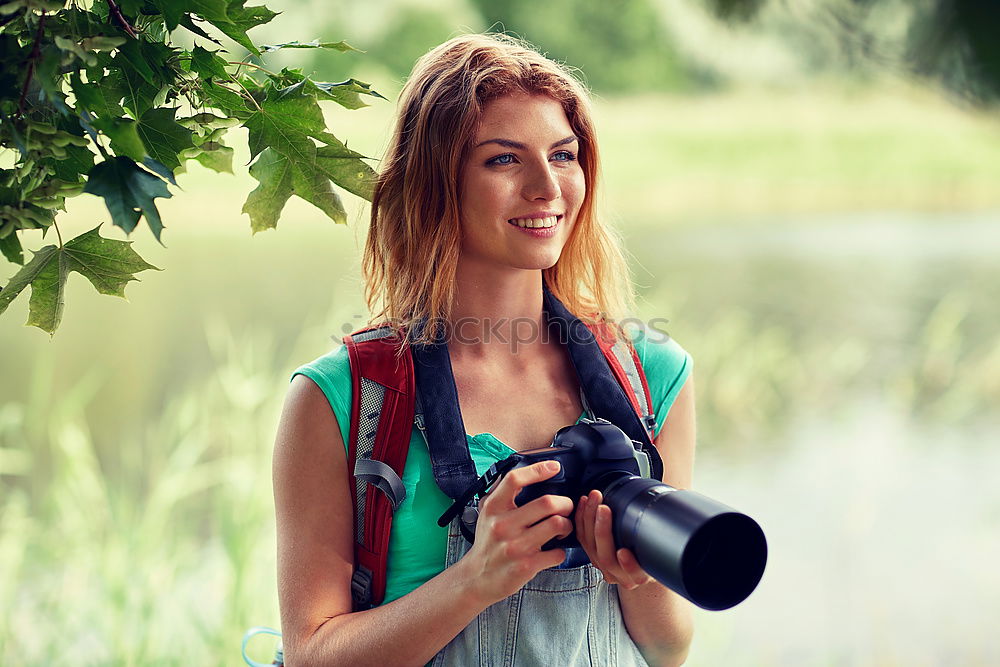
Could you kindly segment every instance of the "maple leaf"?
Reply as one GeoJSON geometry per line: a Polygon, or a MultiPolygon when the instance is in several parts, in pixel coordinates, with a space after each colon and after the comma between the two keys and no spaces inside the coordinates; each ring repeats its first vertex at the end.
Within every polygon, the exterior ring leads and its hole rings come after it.
{"type": "Polygon", "coordinates": [[[179,124],[174,119],[177,109],[173,108],[162,107],[148,110],[142,115],[136,128],[137,133],[150,156],[171,170],[175,169],[181,164],[178,155],[181,151],[194,145],[192,139],[193,132],[179,124]]]}
{"type": "Polygon", "coordinates": [[[288,199],[294,194],[315,205],[337,223],[347,224],[346,212],[339,197],[332,189],[330,181],[315,165],[308,165],[290,159],[284,155],[268,147],[250,169],[250,174],[261,183],[247,198],[242,211],[250,216],[253,233],[276,227],[280,213],[288,199]]]}
{"type": "Polygon", "coordinates": [[[133,274],[148,269],[161,270],[142,259],[130,246],[133,241],[119,241],[99,236],[99,226],[72,239],[61,247],[50,245],[35,251],[33,259],[15,274],[0,293],[0,315],[4,312],[13,300],[30,284],[29,313],[26,325],[35,326],[53,335],[62,317],[65,286],[69,273],[75,271],[86,277],[100,293],[125,298],[124,289],[128,282],[140,280],[133,274]]]}
{"type": "Polygon", "coordinates": [[[195,72],[202,78],[206,80],[213,78],[228,80],[229,76],[226,67],[227,61],[215,53],[196,45],[192,51],[191,70],[195,72]]]}
{"type": "Polygon", "coordinates": [[[325,123],[322,112],[314,96],[308,94],[305,81],[281,89],[270,88],[258,111],[245,121],[244,125],[249,131],[249,145],[253,159],[268,147],[301,163],[314,163],[316,147],[308,136],[325,131],[325,123]]]}
{"type": "Polygon", "coordinates": [[[375,171],[362,161],[363,155],[348,148],[333,135],[329,133],[323,133],[317,137],[328,144],[317,148],[316,166],[318,170],[337,185],[358,196],[370,201],[373,195],[373,190],[377,175],[375,171]]]}
{"type": "Polygon", "coordinates": [[[159,214],[154,202],[155,197],[168,198],[172,196],[163,180],[142,169],[131,158],[120,156],[98,163],[90,170],[84,192],[103,197],[112,218],[112,222],[129,233],[133,231],[140,217],[144,215],[149,226],[158,241],[163,227],[159,214]]]}
{"type": "Polygon", "coordinates": [[[261,53],[268,53],[282,49],[290,48],[303,49],[330,49],[342,52],[352,51],[362,53],[364,53],[344,41],[336,42],[322,42],[314,41],[305,43],[295,40],[293,41],[271,45],[260,45],[259,49],[261,53]]]}

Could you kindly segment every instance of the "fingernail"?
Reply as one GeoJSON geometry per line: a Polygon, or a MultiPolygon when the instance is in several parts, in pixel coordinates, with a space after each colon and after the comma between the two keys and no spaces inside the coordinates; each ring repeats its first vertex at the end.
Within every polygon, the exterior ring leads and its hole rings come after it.
{"type": "Polygon", "coordinates": [[[559,470],[560,464],[556,461],[547,461],[545,464],[545,469],[548,471],[555,471],[559,470]]]}

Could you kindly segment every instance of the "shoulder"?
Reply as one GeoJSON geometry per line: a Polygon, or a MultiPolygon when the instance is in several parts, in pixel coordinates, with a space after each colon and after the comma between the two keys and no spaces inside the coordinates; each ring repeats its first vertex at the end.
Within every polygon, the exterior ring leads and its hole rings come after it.
{"type": "Polygon", "coordinates": [[[345,345],[339,344],[334,349],[315,359],[296,368],[290,376],[290,382],[297,375],[304,375],[314,381],[325,394],[330,395],[346,394],[348,398],[351,387],[351,373],[349,355],[345,345]]]}
{"type": "Polygon", "coordinates": [[[653,376],[683,381],[690,372],[693,366],[693,358],[681,345],[664,330],[650,325],[644,325],[631,329],[629,333],[638,356],[648,380],[653,376]]]}
{"type": "Polygon", "coordinates": [[[666,421],[671,409],[677,402],[692,373],[693,367],[693,358],[681,345],[664,330],[650,325],[643,325],[629,331],[647,382],[655,415],[660,430],[666,421]]]}
{"type": "Polygon", "coordinates": [[[335,348],[323,355],[295,369],[289,378],[292,385],[290,393],[306,391],[313,394],[319,394],[313,389],[318,388],[321,392],[337,420],[344,441],[347,442],[347,433],[349,425],[352,395],[352,386],[350,360],[346,346],[338,344],[335,348]],[[307,390],[297,389],[296,385],[315,385],[307,390]],[[301,375],[310,379],[311,383],[302,380],[301,375]]]}
{"type": "Polygon", "coordinates": [[[342,344],[338,345],[325,354],[296,368],[291,377],[297,374],[303,374],[310,377],[317,376],[324,376],[334,378],[350,378],[350,364],[348,352],[346,346],[342,344]]]}

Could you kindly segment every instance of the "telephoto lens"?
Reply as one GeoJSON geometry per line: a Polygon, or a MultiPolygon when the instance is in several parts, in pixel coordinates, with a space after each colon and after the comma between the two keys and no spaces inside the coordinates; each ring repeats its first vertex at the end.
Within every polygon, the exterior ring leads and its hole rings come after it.
{"type": "MultiPolygon", "coordinates": [[[[650,468],[639,463],[646,455],[640,452],[640,444],[631,440],[620,428],[602,418],[559,429],[550,447],[520,453],[519,467],[544,459],[559,460],[561,471],[549,480],[524,488],[517,498],[518,505],[547,493],[577,498],[593,489],[599,489],[612,512],[612,524],[616,547],[631,549],[643,569],[654,578],[700,607],[710,610],[724,610],[739,604],[754,591],[763,574],[767,558],[767,546],[763,531],[754,519],[710,498],[689,490],[678,490],[651,477],[650,468]]],[[[545,548],[579,546],[573,535],[549,544],[545,548]]]]}
{"type": "MultiPolygon", "coordinates": [[[[597,488],[612,511],[612,530],[616,548],[629,548],[641,566],[650,576],[700,607],[715,611],[731,608],[746,599],[760,582],[767,561],[767,545],[762,529],[752,518],[701,494],[687,490],[678,490],[653,478],[647,453],[614,424],[599,418],[560,428],[549,447],[519,452],[493,465],[478,481],[470,486],[437,521],[440,526],[447,526],[454,517],[462,515],[462,532],[472,542],[479,513],[472,500],[485,494],[505,473],[543,461],[559,461],[560,471],[547,480],[524,487],[514,500],[520,506],[548,494],[578,498],[597,488]]],[[[579,549],[580,545],[574,534],[547,542],[542,549],[562,548],[579,549]]]]}
{"type": "Polygon", "coordinates": [[[612,510],[614,538],[617,546],[632,550],[640,566],[655,579],[700,607],[715,611],[729,609],[746,599],[757,586],[763,574],[767,558],[767,545],[762,529],[752,518],[696,492],[676,489],[656,480],[623,474],[603,489],[604,501],[612,510]]]}

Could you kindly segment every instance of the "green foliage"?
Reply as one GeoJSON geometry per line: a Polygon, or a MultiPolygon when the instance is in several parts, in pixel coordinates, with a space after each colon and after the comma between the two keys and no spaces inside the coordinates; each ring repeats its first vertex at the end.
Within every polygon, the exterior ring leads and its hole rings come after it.
{"type": "Polygon", "coordinates": [[[167,198],[171,197],[166,184],[162,179],[142,169],[129,157],[121,156],[103,162],[95,166],[91,171],[84,191],[104,198],[114,224],[129,232],[134,229],[140,217],[144,215],[148,224],[158,241],[163,227],[154,201],[156,197],[167,198]]]}
{"type": "Polygon", "coordinates": [[[25,231],[53,227],[67,197],[86,193],[103,197],[113,224],[130,234],[143,219],[159,242],[164,225],[154,199],[171,197],[169,187],[190,159],[218,172],[232,173],[233,149],[223,141],[228,130],[241,125],[249,130],[253,175],[261,183],[243,205],[254,232],[275,227],[283,204],[294,194],[317,206],[336,222],[346,224],[346,215],[335,185],[361,197],[370,197],[374,171],[327,129],[319,103],[329,100],[351,110],[365,107],[364,97],[382,97],[366,83],[352,79],[334,83],[315,81],[296,68],[270,72],[257,57],[283,48],[347,52],[358,51],[345,42],[287,42],[256,47],[246,32],[278,15],[264,6],[246,6],[246,0],[97,0],[87,5],[46,0],[14,0],[0,4],[0,145],[10,167],[0,169],[0,251],[8,261],[24,266],[0,293],[0,314],[25,287],[32,286],[28,323],[53,333],[59,324],[65,278],[71,270],[86,274],[102,293],[120,295],[134,272],[150,268],[126,243],[99,237],[96,228],[65,243],[41,247],[26,266],[22,243],[25,231]],[[222,34],[250,53],[255,62],[236,60],[220,47],[222,34]],[[191,49],[180,47],[170,38],[178,30],[186,32],[191,49]],[[80,257],[90,251],[96,252],[92,270],[80,257]]]}
{"type": "MultiPolygon", "coordinates": [[[[69,273],[75,271],[85,276],[100,293],[124,297],[124,287],[129,281],[136,280],[134,272],[158,268],[149,264],[130,248],[131,242],[108,239],[100,236],[97,227],[59,246],[48,245],[35,252],[33,259],[14,275],[0,294],[0,315],[4,312],[12,300],[26,287],[31,286],[28,323],[53,334],[62,317],[64,286],[69,273]]],[[[129,158],[115,158],[120,161],[129,158]]]]}
{"type": "Polygon", "coordinates": [[[909,73],[935,81],[969,103],[982,106],[995,105],[1000,98],[1000,41],[996,37],[1000,28],[1000,3],[981,0],[923,0],[919,2],[904,0],[826,0],[794,6],[794,11],[784,3],[773,0],[708,0],[707,6],[714,16],[731,24],[749,27],[770,9],[785,18],[789,41],[800,58],[813,61],[812,69],[819,70],[836,67],[856,74],[870,68],[909,73]]]}

